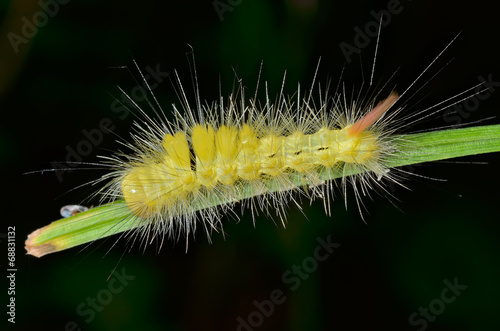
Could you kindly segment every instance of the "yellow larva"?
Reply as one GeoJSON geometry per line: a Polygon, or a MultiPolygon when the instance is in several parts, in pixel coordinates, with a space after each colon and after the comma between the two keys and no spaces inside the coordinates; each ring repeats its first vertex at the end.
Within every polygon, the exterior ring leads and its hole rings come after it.
{"type": "Polygon", "coordinates": [[[254,100],[245,106],[244,95],[240,102],[230,98],[227,106],[219,105],[205,107],[196,114],[185,106],[186,114],[182,115],[174,108],[177,119],[175,124],[164,122],[157,123],[145,115],[147,128],[141,127],[133,137],[136,143],[129,146],[137,153],[126,160],[118,157],[114,159],[115,171],[111,173],[112,179],[103,193],[116,199],[124,199],[129,212],[144,222],[143,234],[157,234],[175,236],[175,232],[188,234],[195,229],[198,218],[206,229],[215,228],[220,221],[223,212],[237,201],[267,211],[270,206],[276,207],[278,217],[283,218],[282,211],[297,189],[304,193],[303,188],[307,187],[309,198],[324,197],[327,213],[333,182],[326,184],[319,175],[322,170],[358,168],[366,175],[359,177],[363,190],[369,188],[371,181],[388,175],[383,161],[387,154],[394,152],[395,147],[385,129],[387,124],[378,120],[398,99],[398,94],[394,92],[376,105],[368,103],[362,111],[354,106],[344,109],[336,100],[318,112],[307,100],[298,100],[295,105],[282,99],[275,105],[267,103],[262,107],[257,107],[254,100]],[[224,205],[200,210],[195,206],[214,200],[226,201],[224,205]],[[251,190],[253,199],[244,202],[247,190],[251,190]],[[270,182],[278,186],[278,190],[270,191],[270,182]],[[292,178],[301,177],[300,186],[292,178]]]}
{"type": "Polygon", "coordinates": [[[188,135],[181,131],[165,134],[158,149],[139,155],[139,160],[132,163],[119,180],[123,196],[131,211],[140,218],[162,217],[169,218],[173,211],[181,210],[193,200],[204,198],[219,192],[231,192],[234,196],[234,200],[240,200],[237,187],[278,178],[286,183],[288,175],[300,174],[314,184],[321,168],[331,168],[339,164],[361,166],[378,174],[384,166],[380,163],[384,152],[380,145],[377,132],[366,129],[372,124],[397,100],[397,94],[393,92],[390,96],[363,118],[340,129],[330,127],[331,120],[327,118],[320,119],[308,118],[306,127],[301,130],[279,120],[274,123],[259,124],[266,116],[255,118],[251,117],[248,121],[226,125],[213,122],[193,125],[188,135]]]}

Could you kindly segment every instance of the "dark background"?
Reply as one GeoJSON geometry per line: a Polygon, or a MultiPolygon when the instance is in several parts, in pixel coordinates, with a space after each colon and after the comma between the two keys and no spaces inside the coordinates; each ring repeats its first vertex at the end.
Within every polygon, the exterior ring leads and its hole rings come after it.
{"type": "MultiPolygon", "coordinates": [[[[219,78],[224,96],[232,90],[235,69],[252,96],[261,60],[264,64],[261,78],[268,81],[272,96],[279,90],[285,69],[287,73],[286,93],[293,93],[299,80],[304,88],[309,87],[318,59],[322,57],[318,80],[337,82],[343,67],[345,84],[360,86],[372,63],[374,40],[348,65],[339,48],[341,42],[353,43],[355,26],[362,28],[373,19],[369,11],[388,8],[386,1],[267,1],[243,0],[224,13],[221,21],[211,1],[85,1],[71,0],[59,9],[27,44],[21,44],[16,54],[6,35],[13,31],[20,35],[23,17],[31,18],[41,7],[34,1],[3,1],[0,10],[2,25],[0,44],[0,160],[2,168],[3,234],[9,226],[16,226],[17,261],[16,298],[16,330],[39,329],[63,330],[73,321],[83,330],[236,330],[238,317],[245,319],[256,309],[252,302],[267,300],[274,289],[282,290],[287,299],[255,330],[352,330],[356,329],[419,330],[408,323],[411,314],[441,296],[445,279],[469,286],[426,328],[430,330],[497,330],[500,289],[499,244],[499,158],[496,153],[416,166],[413,172],[443,181],[417,177],[407,183],[411,191],[397,188],[395,206],[379,195],[366,202],[365,223],[361,219],[350,194],[347,212],[339,194],[333,206],[332,217],[325,217],[321,201],[303,205],[303,213],[291,207],[286,228],[261,215],[253,224],[248,212],[239,221],[225,219],[225,237],[216,233],[209,244],[203,231],[198,231],[186,254],[184,242],[167,242],[158,254],[154,244],[144,252],[136,246],[124,254],[127,245],[112,238],[95,243],[82,251],[77,248],[40,258],[25,255],[24,241],[29,233],[59,218],[59,207],[79,202],[96,189],[87,187],[70,190],[106,173],[98,170],[81,170],[65,174],[61,183],[53,173],[22,175],[26,172],[51,168],[51,161],[64,161],[67,146],[76,146],[84,137],[81,130],[96,128],[103,117],[112,120],[117,135],[127,138],[133,118],[122,120],[110,109],[114,98],[120,96],[117,84],[127,92],[136,84],[128,70],[116,67],[133,67],[134,58],[142,69],[159,65],[163,72],[178,69],[184,85],[190,87],[189,63],[186,57],[190,45],[194,48],[202,100],[216,100],[219,78]],[[318,238],[328,238],[342,245],[293,291],[281,279],[284,273],[313,254],[318,238]],[[107,278],[115,268],[135,277],[88,324],[76,307],[108,287],[107,278]]],[[[415,109],[434,104],[477,83],[479,74],[500,82],[498,38],[499,25],[494,2],[402,1],[403,11],[391,17],[391,22],[382,32],[374,81],[383,82],[401,65],[395,84],[407,87],[458,32],[463,31],[432,71],[436,72],[450,60],[454,60],[419,94],[424,101],[415,109]]],[[[498,90],[466,119],[467,123],[497,115],[500,96],[498,90]]],[[[120,147],[110,133],[83,161],[94,162],[120,147]]],[[[154,90],[167,114],[177,100],[168,79],[154,90]]],[[[424,125],[431,128],[449,124],[440,117],[424,125]]],[[[5,238],[1,238],[0,248],[6,253],[5,238]]],[[[498,123],[498,119],[484,121],[484,125],[498,123]]]]}

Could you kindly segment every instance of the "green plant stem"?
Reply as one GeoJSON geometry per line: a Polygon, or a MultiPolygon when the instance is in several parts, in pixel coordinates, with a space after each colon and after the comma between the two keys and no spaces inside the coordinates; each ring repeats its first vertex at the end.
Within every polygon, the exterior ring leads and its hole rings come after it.
{"type": "MultiPolygon", "coordinates": [[[[31,233],[26,241],[26,247],[27,253],[38,257],[51,253],[63,250],[122,232],[134,229],[145,225],[140,219],[132,215],[128,209],[124,200],[118,200],[54,222],[31,233]]],[[[386,159],[386,166],[394,167],[471,155],[500,151],[500,125],[485,126],[460,129],[454,129],[401,136],[398,140],[402,142],[398,147],[400,151],[386,159]]],[[[357,174],[354,170],[349,173],[340,170],[324,172],[320,175],[322,180],[330,180],[344,176],[357,174]]],[[[219,197],[195,206],[196,211],[231,202],[219,197]]],[[[250,198],[258,194],[250,186],[243,189],[242,199],[250,198]]],[[[281,187],[272,180],[268,185],[267,189],[272,192],[277,190],[281,187]]],[[[302,185],[300,175],[293,179],[295,185],[302,185]]]]}

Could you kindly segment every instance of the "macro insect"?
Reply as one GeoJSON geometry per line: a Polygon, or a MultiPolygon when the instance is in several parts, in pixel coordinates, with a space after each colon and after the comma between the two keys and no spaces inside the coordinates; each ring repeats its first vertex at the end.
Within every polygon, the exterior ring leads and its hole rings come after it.
{"type": "Polygon", "coordinates": [[[61,208],[60,211],[61,216],[65,218],[73,216],[81,212],[84,212],[88,210],[89,208],[79,205],[66,205],[61,208]]]}

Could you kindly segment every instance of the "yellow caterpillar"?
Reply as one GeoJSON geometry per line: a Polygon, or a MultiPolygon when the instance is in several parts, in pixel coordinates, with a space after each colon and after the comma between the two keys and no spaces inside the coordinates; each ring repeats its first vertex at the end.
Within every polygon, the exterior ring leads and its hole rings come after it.
{"type": "Polygon", "coordinates": [[[326,111],[323,118],[310,112],[306,118],[303,109],[300,114],[302,122],[300,127],[290,121],[290,116],[280,116],[268,121],[270,113],[252,114],[253,108],[247,108],[249,120],[245,121],[226,117],[227,124],[221,124],[214,121],[191,125],[188,133],[181,131],[169,132],[146,143],[151,149],[137,155],[138,160],[131,162],[117,179],[122,194],[130,210],[140,218],[162,218],[168,220],[188,212],[192,202],[201,199],[210,199],[209,195],[228,194],[236,201],[241,199],[238,195],[242,187],[250,185],[256,189],[265,187],[265,181],[279,179],[284,188],[289,187],[288,176],[301,175],[307,185],[320,185],[318,171],[340,166],[347,167],[352,166],[361,167],[380,176],[384,176],[383,155],[394,149],[382,140],[376,129],[369,127],[384,114],[399,96],[394,92],[363,118],[339,128],[331,127],[336,120],[326,111]]]}
{"type": "Polygon", "coordinates": [[[176,111],[178,124],[156,123],[148,117],[148,129],[141,128],[138,135],[134,136],[136,154],[125,161],[120,158],[115,159],[115,171],[110,175],[114,177],[104,195],[123,199],[132,215],[144,221],[144,225],[161,227],[165,232],[154,229],[155,233],[172,234],[173,229],[188,233],[197,226],[195,222],[198,216],[212,229],[220,221],[221,215],[217,207],[199,210],[196,205],[210,205],[210,200],[226,201],[224,209],[248,196],[255,196],[249,202],[253,211],[255,203],[262,209],[267,211],[269,205],[277,206],[277,214],[281,217],[280,211],[293,196],[293,191],[306,189],[311,199],[319,196],[328,200],[331,183],[324,187],[325,181],[320,179],[320,172],[353,168],[368,175],[360,178],[362,186],[369,186],[371,179],[375,180],[387,175],[388,171],[384,165],[384,157],[396,149],[384,128],[384,121],[377,122],[398,99],[397,92],[391,92],[387,98],[381,101],[366,114],[355,107],[343,108],[337,101],[317,112],[306,100],[298,100],[295,106],[282,100],[278,103],[279,109],[269,103],[262,107],[256,107],[254,102],[245,107],[243,97],[240,104],[231,98],[227,107],[220,106],[205,107],[198,117],[190,110],[183,117],[176,111]],[[269,190],[271,182],[278,190],[269,190]],[[295,181],[298,176],[300,185],[295,181]]]}

